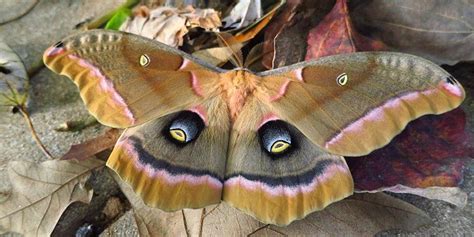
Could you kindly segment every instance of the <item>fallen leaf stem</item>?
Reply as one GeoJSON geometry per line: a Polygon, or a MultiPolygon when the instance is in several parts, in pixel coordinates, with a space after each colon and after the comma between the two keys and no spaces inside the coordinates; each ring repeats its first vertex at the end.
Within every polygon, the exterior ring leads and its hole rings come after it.
{"type": "Polygon", "coordinates": [[[200,237],[202,237],[202,232],[203,228],[204,220],[206,216],[206,208],[202,208],[201,216],[200,221],[199,236],[200,237]]]}
{"type": "Polygon", "coordinates": [[[185,210],[181,210],[182,218],[183,218],[183,222],[185,230],[186,236],[188,237],[190,236],[187,223],[186,217],[184,211],[185,210]]]}
{"type": "Polygon", "coordinates": [[[265,225],[264,225],[258,228],[251,232],[252,233],[247,234],[247,237],[248,237],[256,233],[261,230],[269,227],[271,225],[267,224],[265,225]]]}
{"type": "Polygon", "coordinates": [[[22,114],[26,121],[33,138],[38,146],[42,151],[48,158],[49,159],[54,159],[54,158],[41,141],[35,129],[30,116],[28,112],[24,106],[18,106],[18,108],[21,114],[22,114]]]}

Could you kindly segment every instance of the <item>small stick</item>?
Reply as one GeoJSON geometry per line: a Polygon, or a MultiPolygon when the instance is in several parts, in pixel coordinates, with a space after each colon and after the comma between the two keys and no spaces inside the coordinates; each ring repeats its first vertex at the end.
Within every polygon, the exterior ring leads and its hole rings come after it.
{"type": "Polygon", "coordinates": [[[202,237],[202,233],[204,220],[206,216],[206,208],[203,208],[202,210],[200,222],[199,237],[202,237]]]}
{"type": "Polygon", "coordinates": [[[181,210],[183,220],[185,231],[187,237],[191,236],[190,235],[188,231],[188,227],[185,215],[184,210],[181,210]]]}
{"type": "Polygon", "coordinates": [[[30,131],[36,143],[45,155],[50,159],[54,159],[54,158],[41,141],[34,127],[30,116],[28,112],[24,106],[21,105],[17,107],[25,119],[28,125],[30,131]]]}

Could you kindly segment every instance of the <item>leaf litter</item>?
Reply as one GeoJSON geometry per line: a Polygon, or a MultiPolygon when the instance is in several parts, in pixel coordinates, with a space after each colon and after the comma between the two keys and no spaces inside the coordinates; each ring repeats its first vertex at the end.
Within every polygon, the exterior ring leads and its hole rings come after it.
{"type": "Polygon", "coordinates": [[[135,13],[133,19],[131,18],[124,23],[120,28],[121,31],[137,34],[148,38],[153,39],[174,47],[183,45],[183,37],[188,33],[189,29],[199,27],[209,31],[216,31],[221,25],[221,21],[218,12],[212,9],[196,9],[191,6],[180,9],[169,7],[161,7],[154,9],[149,9],[145,6],[141,6],[135,13]]]}
{"type": "Polygon", "coordinates": [[[85,183],[93,170],[104,166],[104,162],[96,159],[89,159],[81,162],[73,161],[66,161],[52,160],[43,162],[38,164],[29,162],[19,161],[10,161],[8,168],[8,173],[12,186],[12,190],[8,199],[0,203],[0,233],[7,231],[15,232],[23,234],[27,236],[49,236],[53,230],[63,211],[72,203],[78,201],[89,203],[92,197],[92,190],[85,187],[85,183]]]}

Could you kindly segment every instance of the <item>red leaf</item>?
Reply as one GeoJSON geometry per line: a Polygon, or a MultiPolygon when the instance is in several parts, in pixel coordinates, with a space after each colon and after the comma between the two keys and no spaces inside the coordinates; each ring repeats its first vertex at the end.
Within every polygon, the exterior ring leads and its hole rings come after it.
{"type": "Polygon", "coordinates": [[[308,46],[305,60],[315,59],[330,55],[349,53],[360,51],[377,51],[385,49],[384,44],[380,41],[376,41],[365,37],[359,34],[353,27],[349,14],[346,0],[338,0],[329,14],[327,14],[320,24],[319,24],[310,31],[307,38],[307,42],[308,46]]]}
{"type": "Polygon", "coordinates": [[[387,146],[363,157],[345,158],[353,176],[356,190],[363,191],[373,191],[395,186],[399,184],[413,188],[424,188],[436,186],[441,187],[458,187],[463,181],[463,169],[468,159],[474,157],[474,147],[472,135],[466,127],[466,114],[460,108],[441,115],[433,115],[425,116],[410,123],[404,131],[399,135],[387,146]]]}

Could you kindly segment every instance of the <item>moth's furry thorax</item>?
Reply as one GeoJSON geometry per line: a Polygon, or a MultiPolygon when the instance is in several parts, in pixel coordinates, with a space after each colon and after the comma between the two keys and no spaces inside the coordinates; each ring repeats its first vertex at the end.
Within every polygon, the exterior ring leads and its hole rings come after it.
{"type": "Polygon", "coordinates": [[[235,119],[243,107],[245,103],[248,96],[254,94],[261,78],[246,70],[233,70],[226,73],[221,74],[220,85],[224,94],[225,94],[226,100],[230,113],[230,117],[233,122],[235,119]]]}

